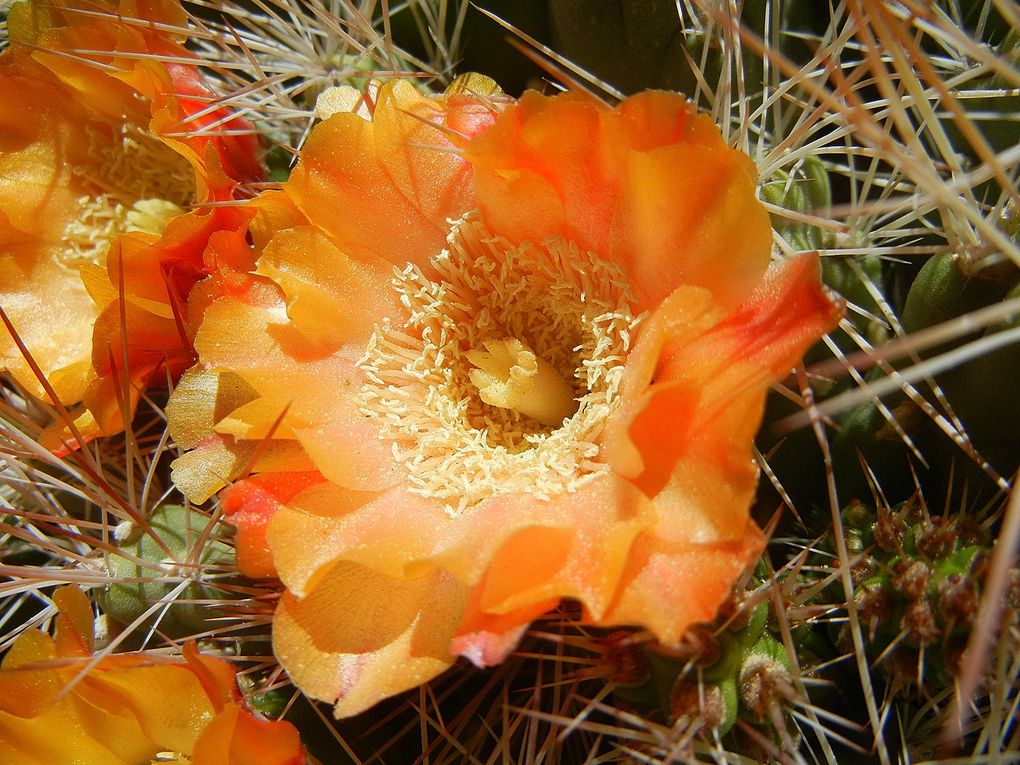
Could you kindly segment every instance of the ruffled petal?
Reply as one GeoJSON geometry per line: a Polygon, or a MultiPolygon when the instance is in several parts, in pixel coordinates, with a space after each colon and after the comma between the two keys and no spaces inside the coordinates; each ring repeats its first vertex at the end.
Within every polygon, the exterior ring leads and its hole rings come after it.
{"type": "Polygon", "coordinates": [[[695,113],[694,105],[676,94],[656,92],[634,96],[613,110],[588,96],[572,93],[551,100],[529,92],[491,128],[468,145],[465,155],[474,168],[480,209],[489,229],[513,241],[528,240],[539,242],[557,234],[623,266],[641,309],[653,307],[681,284],[707,287],[722,306],[733,307],[744,299],[767,267],[772,247],[769,217],[754,195],[755,170],[747,156],[726,146],[709,118],[695,113]]]}
{"type": "Polygon", "coordinates": [[[732,589],[733,584],[752,561],[756,560],[764,546],[764,537],[752,521],[747,520],[743,534],[733,541],[702,544],[664,541],[654,532],[638,539],[631,552],[617,600],[596,623],[607,625],[641,625],[666,644],[676,644],[690,625],[711,620],[732,589]]]}
{"type": "Polygon", "coordinates": [[[281,232],[266,246],[259,259],[259,273],[268,276],[281,287],[286,296],[287,314],[295,326],[304,336],[322,343],[325,348],[334,349],[345,343],[353,343],[363,347],[368,341],[375,326],[386,317],[397,315],[400,309],[398,296],[391,286],[392,264],[377,258],[367,262],[357,261],[343,254],[316,228],[302,227],[281,232]]]}
{"type": "Polygon", "coordinates": [[[332,483],[324,483],[302,492],[275,513],[269,525],[267,538],[280,577],[289,590],[300,597],[306,596],[332,564],[338,561],[359,564],[378,573],[395,578],[408,578],[420,575],[413,570],[413,564],[423,562],[428,565],[437,538],[451,521],[441,503],[409,492],[403,487],[394,488],[382,494],[345,490],[332,483]]]}
{"type": "Polygon", "coordinates": [[[333,567],[304,600],[285,592],[274,617],[273,650],[295,684],[311,697],[333,703],[336,717],[347,717],[361,712],[380,700],[423,683],[441,673],[454,662],[448,647],[466,599],[466,590],[448,575],[437,570],[412,580],[393,579],[353,564],[341,563],[333,567]]]}
{"type": "MultiPolygon", "coordinates": [[[[91,344],[91,323],[98,314],[73,265],[62,264],[65,228],[79,213],[82,182],[73,175],[73,168],[84,161],[89,147],[84,131],[95,127],[82,107],[66,96],[48,72],[28,59],[16,66],[9,56],[0,60],[0,102],[19,105],[0,112],[0,306],[62,403],[70,405],[80,400],[85,388],[91,344]]],[[[0,325],[0,369],[7,369],[28,392],[42,400],[48,396],[9,331],[0,325]]]]}
{"type": "Polygon", "coordinates": [[[190,762],[194,765],[302,765],[306,762],[297,729],[289,723],[258,720],[235,704],[228,704],[203,730],[196,743],[190,762]]]}
{"type": "Polygon", "coordinates": [[[301,210],[346,254],[359,258],[378,256],[392,263],[415,262],[423,266],[445,246],[446,219],[459,217],[473,207],[474,192],[470,169],[457,152],[458,135],[446,127],[449,122],[460,128],[481,131],[493,116],[496,108],[465,97],[425,98],[407,81],[388,82],[379,91],[372,122],[351,113],[337,113],[316,127],[303,147],[301,160],[289,178],[286,190],[301,210]]]}
{"type": "Polygon", "coordinates": [[[676,641],[690,623],[710,619],[739,572],[760,553],[765,541],[747,515],[758,477],[750,447],[761,419],[768,384],[788,373],[812,340],[836,324],[842,308],[820,286],[817,257],[807,256],[774,268],[752,298],[728,317],[705,331],[713,313],[697,306],[697,295],[674,294],[652,317],[632,356],[637,365],[624,388],[634,391],[647,379],[647,390],[623,403],[610,426],[607,454],[656,505],[659,520],[633,549],[616,604],[606,614],[604,624],[626,622],[645,625],[662,641],[676,641]],[[672,596],[674,603],[668,608],[663,604],[672,596]],[[701,578],[700,571],[710,572],[710,578],[701,578]],[[701,327],[692,317],[702,317],[701,327]]]}
{"type": "Polygon", "coordinates": [[[260,474],[238,482],[227,489],[222,496],[222,506],[225,515],[236,528],[235,544],[238,570],[249,578],[279,578],[267,538],[267,531],[270,520],[292,497],[305,489],[324,480],[319,472],[280,474],[260,474]]]}
{"type": "Polygon", "coordinates": [[[600,614],[608,604],[634,537],[655,518],[643,495],[630,484],[607,471],[575,491],[542,501],[514,494],[489,499],[446,526],[430,558],[463,581],[475,585],[479,611],[495,615],[559,597],[578,598],[591,613],[600,614]]]}

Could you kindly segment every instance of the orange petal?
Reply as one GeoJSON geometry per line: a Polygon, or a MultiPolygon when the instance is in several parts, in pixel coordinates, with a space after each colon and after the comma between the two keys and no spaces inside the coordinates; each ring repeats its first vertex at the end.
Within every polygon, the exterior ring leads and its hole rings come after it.
{"type": "Polygon", "coordinates": [[[404,469],[391,455],[389,443],[380,439],[377,423],[359,411],[359,402],[355,396],[343,397],[325,405],[332,408],[330,421],[306,427],[293,427],[294,433],[308,455],[323,475],[341,487],[355,491],[381,491],[392,488],[402,479],[404,469]]]}
{"type": "Polygon", "coordinates": [[[167,411],[170,433],[176,443],[184,449],[196,446],[213,433],[215,425],[240,407],[256,398],[258,394],[241,376],[226,371],[206,370],[197,367],[184,374],[176,387],[173,395],[167,405],[167,411]]]}
{"type": "Polygon", "coordinates": [[[449,576],[437,570],[412,580],[392,579],[353,564],[336,564],[306,599],[300,600],[285,591],[274,618],[273,651],[295,684],[311,697],[334,703],[334,712],[339,718],[357,714],[384,698],[419,685],[441,673],[454,661],[448,650],[452,634],[466,599],[466,591],[449,576]]]}
{"type": "Polygon", "coordinates": [[[466,615],[450,645],[451,652],[464,657],[480,668],[494,666],[502,662],[516,647],[533,620],[556,607],[559,602],[558,598],[537,602],[502,614],[490,614],[479,609],[473,592],[466,611],[466,615]]]}
{"type": "MultiPolygon", "coordinates": [[[[80,280],[62,270],[44,257],[29,275],[19,270],[5,258],[0,257],[0,305],[7,314],[18,337],[38,366],[62,403],[70,405],[80,400],[85,391],[91,351],[91,324],[97,315],[95,307],[80,280]]],[[[29,393],[43,400],[50,398],[7,328],[0,326],[0,367],[8,370],[29,393]]]]}
{"type": "Polygon", "coordinates": [[[412,576],[408,568],[415,562],[428,561],[437,537],[451,520],[440,503],[408,492],[402,487],[392,489],[383,494],[349,491],[330,483],[323,483],[299,494],[273,516],[267,536],[280,577],[290,591],[299,596],[309,593],[329,566],[338,560],[359,564],[378,573],[397,578],[412,576]]]}
{"type": "Polygon", "coordinates": [[[837,322],[841,310],[820,284],[816,257],[806,256],[771,270],[767,279],[744,305],[709,330],[705,325],[711,316],[679,292],[663,303],[641,335],[630,360],[636,366],[625,373],[624,400],[607,429],[607,453],[617,469],[629,477],[651,497],[659,493],[668,482],[685,483],[688,496],[704,492],[716,495],[720,487],[733,486],[735,501],[722,507],[703,509],[718,527],[739,535],[755,482],[750,447],[759,423],[768,384],[789,372],[808,345],[837,322]],[[736,515],[725,521],[728,508],[736,515]],[[645,379],[651,384],[641,391],[645,379]]]}
{"type": "Polygon", "coordinates": [[[93,639],[94,619],[92,607],[87,597],[81,589],[71,584],[57,590],[53,595],[53,599],[60,612],[57,621],[55,641],[58,655],[62,657],[91,656],[93,651],[93,639]]]}
{"type": "MultiPolygon", "coordinates": [[[[428,99],[420,94],[407,81],[394,81],[380,88],[372,122],[350,113],[338,113],[316,126],[303,148],[301,159],[284,188],[300,209],[346,253],[358,258],[374,255],[395,263],[417,262],[423,265],[444,248],[448,218],[456,218],[474,207],[470,169],[456,152],[451,135],[443,130],[450,106],[441,98],[428,99]]],[[[464,127],[465,121],[458,118],[457,126],[464,127]]]]}
{"type": "Polygon", "coordinates": [[[195,674],[183,662],[156,666],[139,665],[98,670],[89,678],[88,687],[95,693],[89,698],[106,712],[90,724],[92,737],[112,749],[131,739],[115,728],[116,719],[110,712],[123,710],[128,712],[141,730],[141,737],[158,747],[155,752],[166,750],[188,753],[192,751],[201,728],[215,713],[215,708],[195,674]]]}
{"type": "Polygon", "coordinates": [[[190,760],[193,765],[303,765],[305,760],[297,729],[290,723],[285,721],[275,722],[259,720],[235,704],[228,704],[203,730],[196,744],[190,760]]]}
{"type": "MultiPolygon", "coordinates": [[[[0,670],[0,721],[5,714],[20,717],[33,717],[39,714],[59,696],[64,684],[58,672],[46,664],[59,656],[52,638],[36,630],[25,630],[17,639],[5,655],[0,670]]],[[[0,746],[4,737],[0,733],[0,746]]]]}
{"type": "Polygon", "coordinates": [[[576,490],[543,502],[518,495],[506,495],[487,500],[447,525],[431,559],[461,580],[476,586],[477,609],[494,616],[536,603],[565,597],[579,599],[592,613],[601,614],[614,590],[633,538],[656,518],[639,490],[608,471],[576,490]]]}
{"type": "Polygon", "coordinates": [[[681,284],[707,287],[722,306],[731,307],[744,299],[769,264],[771,231],[768,215],[754,196],[754,168],[747,156],[725,146],[714,124],[678,94],[655,92],[632,97],[613,109],[585,95],[574,93],[549,98],[528,92],[491,127],[468,145],[465,155],[474,166],[480,208],[491,231],[512,241],[540,241],[557,234],[623,266],[641,309],[653,307],[681,284]]]}
{"type": "Polygon", "coordinates": [[[260,474],[238,482],[223,492],[222,505],[225,515],[237,530],[235,541],[238,571],[251,578],[277,578],[278,574],[267,539],[267,530],[270,519],[296,494],[308,487],[324,480],[319,472],[260,474]]]}
{"type": "Polygon", "coordinates": [[[172,480],[177,487],[192,503],[201,504],[234,480],[240,477],[245,467],[254,472],[283,473],[306,472],[316,469],[305,453],[294,442],[280,441],[266,443],[254,442],[235,443],[222,437],[214,435],[195,445],[194,449],[184,454],[172,463],[172,480]]]}
{"type": "Polygon", "coordinates": [[[294,325],[306,336],[322,343],[325,348],[333,349],[344,343],[366,344],[375,326],[389,316],[397,316],[401,309],[396,291],[391,287],[392,265],[380,259],[364,262],[347,257],[318,230],[308,226],[279,232],[269,243],[259,258],[258,272],[270,277],[282,288],[286,296],[287,312],[294,325]]]}
{"type": "Polygon", "coordinates": [[[733,542],[702,545],[686,543],[669,544],[660,540],[653,533],[640,537],[632,550],[617,601],[596,624],[613,625],[633,624],[645,627],[664,643],[676,643],[690,625],[711,620],[729,593],[733,584],[750,562],[756,560],[764,546],[764,539],[752,520],[748,520],[745,535],[733,542]]]}

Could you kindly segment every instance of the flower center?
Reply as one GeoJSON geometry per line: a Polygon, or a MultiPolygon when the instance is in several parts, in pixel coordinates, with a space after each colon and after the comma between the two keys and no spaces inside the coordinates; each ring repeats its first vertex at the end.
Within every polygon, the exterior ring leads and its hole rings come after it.
{"type": "Polygon", "coordinates": [[[431,262],[428,276],[414,264],[398,271],[393,283],[407,312],[400,327],[388,319],[378,326],[359,365],[368,380],[362,391],[363,412],[379,420],[381,437],[392,442],[394,457],[404,465],[412,491],[443,500],[454,515],[493,495],[526,492],[542,500],[573,490],[608,468],[599,459],[598,437],[613,408],[634,330],[641,318],[631,314],[632,297],[620,271],[614,266],[558,237],[542,244],[513,244],[492,235],[472,213],[453,224],[446,249],[431,262]]]}
{"type": "Polygon", "coordinates": [[[548,426],[557,426],[576,411],[573,389],[552,365],[536,356],[532,350],[515,337],[501,340],[486,340],[482,342],[485,351],[474,349],[465,354],[475,368],[469,372],[469,378],[478,389],[480,398],[487,404],[512,410],[548,426]]]}
{"type": "Polygon", "coordinates": [[[79,214],[66,225],[64,232],[64,246],[57,256],[59,264],[73,272],[83,264],[100,262],[114,239],[122,233],[136,231],[160,235],[168,220],[179,214],[194,201],[196,193],[193,169],[186,159],[147,131],[132,125],[123,125],[119,135],[111,139],[93,127],[88,127],[90,165],[74,167],[74,174],[80,178],[85,192],[78,199],[79,214]]]}

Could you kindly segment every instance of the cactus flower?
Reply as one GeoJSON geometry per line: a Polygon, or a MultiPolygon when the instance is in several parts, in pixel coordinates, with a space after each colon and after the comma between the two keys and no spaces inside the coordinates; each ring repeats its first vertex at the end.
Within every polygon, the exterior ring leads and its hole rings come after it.
{"type": "MultiPolygon", "coordinates": [[[[11,7],[9,19],[10,45],[0,58],[0,103],[18,105],[0,114],[0,303],[14,330],[0,329],[0,363],[32,396],[51,397],[14,338],[19,338],[60,402],[70,407],[85,399],[85,408],[75,412],[82,434],[118,432],[146,383],[181,371],[192,363],[184,305],[193,283],[210,270],[202,256],[212,232],[245,228],[245,215],[225,209],[188,210],[196,203],[231,199],[238,181],[260,178],[254,135],[243,134],[248,125],[220,109],[207,110],[210,95],[195,66],[180,62],[190,56],[179,38],[167,31],[187,18],[176,0],[140,4],[125,0],[100,3],[86,12],[71,3],[20,2],[11,7]],[[234,136],[210,127],[224,121],[234,136]]],[[[53,446],[70,437],[58,427],[46,440],[53,446]]]]}
{"type": "Polygon", "coordinates": [[[436,675],[462,655],[481,667],[502,661],[532,621],[566,598],[579,602],[590,625],[641,625],[663,642],[676,643],[690,625],[710,619],[765,540],[748,513],[758,478],[751,445],[770,383],[787,376],[809,344],[834,325],[841,309],[821,287],[816,256],[772,264],[770,217],[755,196],[755,170],[750,158],[727,146],[712,122],[676,93],[644,93],[612,107],[575,92],[548,98],[532,92],[511,103],[476,80],[467,91],[426,99],[405,83],[388,83],[375,94],[370,115],[339,111],[315,126],[283,193],[261,199],[253,232],[259,260],[247,286],[212,298],[195,341],[200,363],[184,376],[168,408],[171,433],[189,452],[175,462],[174,480],[194,502],[203,501],[235,478],[224,505],[238,527],[240,567],[254,576],[277,575],[286,587],[274,618],[274,652],[297,686],[347,716],[436,675]]]}
{"type": "Polygon", "coordinates": [[[26,631],[16,641],[0,666],[0,761],[25,765],[49,765],[73,762],[79,765],[136,765],[143,762],[169,762],[201,765],[301,765],[305,760],[297,731],[290,723],[259,720],[242,706],[236,688],[235,673],[227,662],[199,654],[192,643],[186,646],[183,658],[116,653],[99,659],[80,677],[93,657],[93,614],[87,599],[79,589],[69,586],[57,591],[54,600],[60,608],[54,637],[40,631],[26,631]]]}

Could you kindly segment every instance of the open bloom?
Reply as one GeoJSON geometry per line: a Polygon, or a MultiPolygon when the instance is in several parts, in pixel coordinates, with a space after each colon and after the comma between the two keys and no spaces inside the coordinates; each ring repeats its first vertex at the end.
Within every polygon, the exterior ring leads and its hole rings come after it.
{"type": "Polygon", "coordinates": [[[198,654],[193,645],[186,646],[184,658],[115,654],[93,661],[93,616],[86,596],[75,587],[59,589],[53,598],[61,609],[54,637],[32,630],[20,636],[5,657],[0,671],[0,761],[22,765],[50,765],[73,762],[77,765],[133,765],[155,761],[201,765],[300,765],[305,759],[296,729],[289,723],[260,720],[242,707],[236,688],[234,671],[227,662],[198,654]]]}
{"type": "Polygon", "coordinates": [[[751,445],[770,383],[789,374],[807,345],[835,323],[840,307],[822,290],[815,257],[773,265],[769,219],[756,197],[752,161],[726,146],[714,125],[677,94],[646,92],[611,108],[579,93],[547,98],[531,92],[512,105],[492,93],[428,100],[399,82],[380,89],[371,119],[339,112],[315,127],[283,195],[262,199],[255,240],[260,254],[249,286],[213,300],[195,341],[201,363],[184,376],[168,411],[175,439],[193,451],[176,461],[175,482],[198,502],[244,472],[255,473],[232,485],[224,504],[238,528],[239,566],[252,576],[278,575],[286,588],[274,620],[275,653],[298,686],[345,716],[433,676],[462,654],[481,666],[498,662],[512,649],[529,622],[566,598],[578,600],[589,624],[640,624],[662,641],[677,642],[690,624],[712,618],[739,573],[760,553],[764,538],[748,515],[757,478],[751,445]]]}
{"type": "Polygon", "coordinates": [[[0,58],[0,102],[18,105],[0,113],[0,302],[15,332],[0,331],[0,364],[29,392],[42,399],[50,396],[16,342],[16,333],[58,399],[68,406],[84,399],[91,410],[79,424],[85,433],[118,431],[146,381],[184,370],[192,361],[183,306],[194,282],[209,271],[201,259],[211,232],[243,228],[248,219],[235,211],[216,209],[185,213],[194,203],[231,198],[238,181],[260,177],[253,136],[243,134],[247,124],[210,105],[196,66],[179,62],[191,56],[169,30],[184,24],[185,14],[176,0],[140,4],[124,0],[82,8],[73,3],[16,3],[9,14],[10,46],[0,58]],[[221,135],[223,121],[234,135],[221,135]]]}

